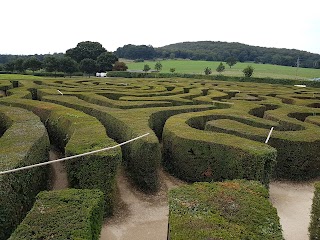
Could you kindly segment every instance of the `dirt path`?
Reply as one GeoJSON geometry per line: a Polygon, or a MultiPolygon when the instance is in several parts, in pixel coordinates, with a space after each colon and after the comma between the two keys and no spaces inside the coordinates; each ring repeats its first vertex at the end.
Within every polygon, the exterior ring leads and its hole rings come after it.
{"type": "MultiPolygon", "coordinates": [[[[51,181],[51,190],[59,190],[68,188],[68,184],[67,173],[64,168],[63,164],[61,162],[57,162],[50,165],[51,169],[52,177],[50,183],[51,181]]],[[[63,157],[62,155],[56,148],[52,147],[51,148],[49,152],[49,160],[54,160],[63,157]]]]}
{"type": "Polygon", "coordinates": [[[124,175],[122,170],[118,176],[117,183],[120,195],[120,202],[121,202],[115,211],[115,215],[106,221],[101,232],[100,240],[166,240],[167,238],[168,212],[169,212],[168,207],[167,193],[169,188],[170,189],[181,185],[185,183],[174,178],[163,171],[160,171],[161,187],[160,191],[155,195],[148,195],[135,190],[124,175]]]}
{"type": "Polygon", "coordinates": [[[0,91],[0,97],[5,97],[6,95],[5,91],[1,90],[0,91]]]}
{"type": "Polygon", "coordinates": [[[270,184],[270,200],[277,209],[280,220],[282,226],[284,238],[287,240],[308,240],[308,228],[310,220],[310,213],[312,202],[313,194],[314,190],[313,185],[314,182],[301,183],[283,182],[279,182],[277,181],[270,184]]]}
{"type": "MultiPolygon", "coordinates": [[[[163,171],[160,172],[160,178],[162,183],[160,191],[155,195],[148,195],[136,190],[129,182],[121,170],[117,180],[120,197],[119,203],[115,211],[115,215],[111,218],[106,220],[103,226],[101,233],[100,240],[167,240],[168,206],[167,193],[169,189],[183,185],[185,183],[169,175],[163,171]]],[[[314,189],[313,187],[314,181],[305,183],[281,182],[277,181],[270,184],[270,200],[277,209],[280,220],[283,230],[283,235],[286,240],[308,240],[308,228],[310,220],[310,213],[314,189]]]]}

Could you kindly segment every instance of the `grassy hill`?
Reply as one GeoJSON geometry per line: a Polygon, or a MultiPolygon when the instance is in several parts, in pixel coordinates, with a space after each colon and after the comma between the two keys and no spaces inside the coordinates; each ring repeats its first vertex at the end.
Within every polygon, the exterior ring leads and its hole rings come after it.
{"type": "Polygon", "coordinates": [[[296,66],[298,58],[300,67],[319,68],[320,62],[320,54],[312,53],[295,49],[275,48],[271,48],[247,45],[241,43],[231,42],[199,41],[197,42],[184,42],[167,45],[156,49],[162,53],[163,58],[168,58],[169,55],[173,54],[175,58],[179,58],[196,60],[219,61],[224,61],[229,57],[234,57],[240,62],[251,62],[280,65],[285,66],[296,66]]]}
{"type": "MultiPolygon", "coordinates": [[[[224,63],[226,68],[222,75],[231,76],[243,76],[242,70],[250,64],[255,70],[253,76],[256,77],[285,78],[283,79],[302,79],[302,80],[320,77],[320,69],[302,68],[291,67],[268,64],[244,63],[239,62],[231,68],[224,63]]],[[[183,60],[162,60],[161,63],[163,67],[161,72],[170,72],[170,68],[175,68],[177,73],[187,73],[204,74],[204,70],[207,66],[212,69],[212,74],[217,74],[216,69],[220,62],[216,61],[205,61],[183,60]]],[[[156,63],[155,61],[148,61],[136,63],[131,61],[132,62],[127,62],[128,68],[130,70],[142,70],[144,65],[148,64],[153,70],[156,63]]]]}

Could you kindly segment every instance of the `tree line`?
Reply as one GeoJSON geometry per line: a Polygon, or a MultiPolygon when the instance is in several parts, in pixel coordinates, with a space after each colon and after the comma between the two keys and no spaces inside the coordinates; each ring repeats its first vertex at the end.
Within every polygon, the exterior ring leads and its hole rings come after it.
{"type": "Polygon", "coordinates": [[[41,69],[53,73],[62,72],[70,76],[74,73],[80,71],[90,76],[96,72],[117,71],[123,71],[127,70],[126,64],[118,61],[118,57],[111,52],[108,52],[100,43],[96,42],[85,41],[78,43],[76,47],[67,50],[65,54],[42,55],[26,56],[10,56],[9,60],[3,64],[0,65],[0,71],[23,73],[30,69],[33,73],[41,69]]]}
{"type": "Polygon", "coordinates": [[[153,48],[152,46],[142,45],[135,45],[129,44],[119,48],[115,51],[116,57],[130,59],[138,61],[142,59],[150,59],[154,58],[171,59],[178,58],[195,60],[218,61],[226,62],[227,58],[233,58],[240,62],[250,62],[279,65],[296,67],[295,66],[310,68],[320,68],[320,55],[300,50],[279,48],[271,48],[252,46],[239,43],[218,42],[208,41],[200,41],[198,42],[186,42],[173,44],[158,48],[153,48]]]}
{"type": "Polygon", "coordinates": [[[90,74],[96,71],[108,71],[115,70],[122,71],[127,69],[126,64],[118,62],[118,58],[123,58],[141,61],[159,58],[166,59],[173,59],[178,58],[196,60],[216,61],[227,62],[231,57],[234,61],[245,62],[250,62],[288,66],[296,66],[310,68],[320,68],[320,55],[303,51],[292,49],[285,49],[260,47],[247,45],[239,43],[217,42],[210,41],[188,42],[173,44],[158,48],[148,45],[138,45],[128,44],[118,48],[115,52],[109,52],[98,42],[85,41],[80,43],[74,48],[68,49],[65,54],[61,53],[50,55],[18,56],[16,55],[0,55],[0,71],[8,71],[23,72],[27,69],[34,71],[42,67],[48,71],[59,71],[67,73],[79,71],[90,74]],[[41,65],[35,61],[40,61],[41,65]]]}

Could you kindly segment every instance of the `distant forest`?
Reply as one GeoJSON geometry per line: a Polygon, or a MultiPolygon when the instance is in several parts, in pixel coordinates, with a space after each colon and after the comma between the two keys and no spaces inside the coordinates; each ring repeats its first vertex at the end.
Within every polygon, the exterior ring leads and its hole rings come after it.
{"type": "Polygon", "coordinates": [[[296,50],[295,49],[271,48],[252,46],[239,43],[218,42],[208,41],[201,41],[197,42],[186,42],[173,44],[158,48],[153,48],[152,46],[140,45],[139,46],[130,44],[118,48],[114,53],[120,58],[125,58],[135,60],[139,60],[143,59],[145,60],[157,58],[171,59],[178,58],[195,60],[218,61],[225,61],[231,57],[235,58],[238,62],[247,62],[264,63],[287,66],[297,66],[298,62],[299,67],[314,68],[320,68],[320,54],[316,54],[304,51],[296,50]]]}
{"type": "Polygon", "coordinates": [[[55,53],[53,54],[44,54],[26,55],[20,55],[0,54],[0,64],[5,64],[9,62],[13,61],[19,58],[19,59],[23,59],[25,60],[31,57],[34,57],[40,61],[43,61],[44,59],[47,55],[51,55],[56,57],[60,57],[65,55],[62,53],[55,53]]]}
{"type": "MultiPolygon", "coordinates": [[[[175,59],[175,58],[196,60],[217,61],[225,62],[227,59],[232,58],[240,62],[250,62],[288,66],[296,66],[308,68],[320,68],[320,54],[311,53],[294,49],[274,48],[270,48],[254,46],[238,43],[219,42],[207,41],[200,41],[196,42],[185,42],[173,44],[158,48],[155,48],[150,45],[135,45],[129,44],[119,48],[113,53],[119,58],[124,58],[139,61],[154,59],[158,58],[167,59],[175,59]]],[[[31,56],[5,55],[0,55],[0,64],[4,64],[19,58],[27,58],[31,56]]],[[[46,55],[34,55],[38,59],[42,62],[46,55]]],[[[53,54],[59,56],[63,56],[63,53],[53,54]]]]}

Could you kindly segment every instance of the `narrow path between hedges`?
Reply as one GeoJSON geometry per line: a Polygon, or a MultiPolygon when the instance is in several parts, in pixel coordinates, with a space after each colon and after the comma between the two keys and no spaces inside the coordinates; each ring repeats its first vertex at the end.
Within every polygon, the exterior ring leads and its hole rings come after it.
{"type": "Polygon", "coordinates": [[[286,240],[308,240],[308,228],[310,220],[310,214],[314,189],[313,185],[315,181],[305,182],[301,183],[285,181],[275,181],[270,183],[270,200],[274,207],[276,207],[280,218],[280,222],[282,226],[283,231],[283,235],[286,240]]]}
{"type": "MultiPolygon", "coordinates": [[[[57,162],[50,164],[51,168],[50,182],[51,184],[51,190],[59,190],[68,188],[69,183],[68,185],[67,173],[64,167],[62,162],[57,162]]],[[[49,160],[53,160],[58,159],[63,157],[63,154],[57,149],[53,146],[51,146],[51,148],[49,152],[49,160]]]]}
{"type": "Polygon", "coordinates": [[[106,220],[103,226],[101,233],[100,240],[167,240],[168,214],[168,201],[167,196],[168,190],[185,184],[184,182],[179,180],[160,170],[160,178],[161,184],[160,191],[154,195],[145,194],[134,188],[125,175],[122,168],[117,178],[117,182],[120,198],[118,201],[118,206],[116,207],[114,216],[106,220]]]}
{"type": "MultiPolygon", "coordinates": [[[[186,183],[173,177],[161,169],[160,173],[161,187],[159,192],[154,195],[145,194],[136,189],[129,181],[122,168],[117,178],[117,184],[120,197],[114,216],[106,220],[103,226],[101,233],[100,240],[150,240],[166,240],[167,236],[168,212],[168,203],[167,196],[168,190],[186,183]]],[[[308,240],[308,228],[310,220],[310,213],[314,189],[313,185],[315,181],[305,182],[301,183],[285,181],[275,181],[270,183],[270,200],[277,209],[283,231],[284,238],[287,240],[308,240]]],[[[68,183],[67,174],[62,163],[58,162],[51,165],[51,189],[56,190],[68,188],[68,183]]],[[[49,154],[49,159],[52,160],[63,157],[63,154],[52,145],[49,154]]]]}

